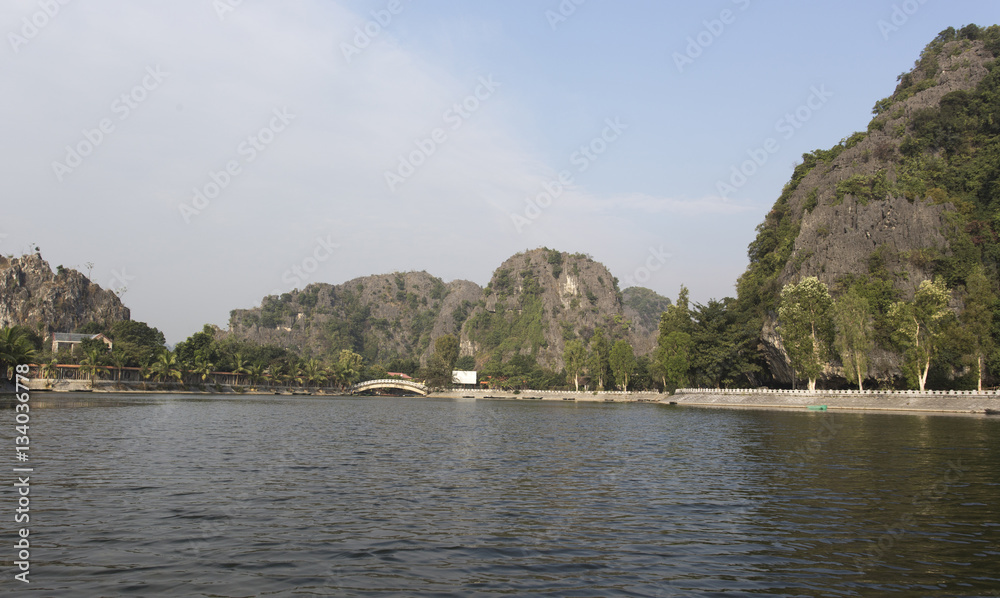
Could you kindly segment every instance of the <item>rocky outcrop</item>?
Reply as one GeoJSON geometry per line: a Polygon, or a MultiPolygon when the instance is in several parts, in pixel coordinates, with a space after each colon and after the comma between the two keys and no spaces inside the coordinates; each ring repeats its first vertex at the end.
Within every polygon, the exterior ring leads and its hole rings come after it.
{"type": "Polygon", "coordinates": [[[0,257],[0,328],[21,325],[45,332],[72,332],[88,322],[107,324],[130,319],[130,312],[113,292],[101,288],[78,271],[60,267],[58,273],[52,271],[48,263],[37,253],[15,258],[0,257]]]}
{"type": "Polygon", "coordinates": [[[954,209],[953,204],[935,199],[928,195],[905,197],[896,185],[904,175],[900,158],[906,131],[912,129],[914,116],[922,109],[937,106],[945,95],[953,91],[974,89],[988,72],[986,65],[995,58],[979,42],[949,43],[937,59],[933,72],[917,69],[909,75],[915,79],[910,85],[922,87],[921,82],[934,82],[930,86],[894,103],[886,113],[875,118],[867,133],[828,162],[821,162],[800,181],[788,202],[791,213],[799,215],[800,227],[793,251],[779,278],[780,285],[814,275],[829,285],[846,275],[867,273],[869,257],[880,250],[886,269],[899,274],[896,278],[905,299],[911,298],[920,281],[932,276],[933,263],[925,257],[948,252],[948,243],[944,235],[944,213],[954,209]],[[850,179],[858,180],[862,177],[871,182],[861,194],[850,192],[850,179]],[[879,190],[880,180],[884,180],[884,191],[879,190]]]}
{"type": "Polygon", "coordinates": [[[629,287],[622,292],[625,317],[632,322],[633,330],[633,346],[637,354],[647,354],[655,350],[657,343],[660,319],[662,314],[671,304],[671,300],[649,289],[641,287],[629,287]]]}
{"type": "Polygon", "coordinates": [[[637,354],[649,353],[656,342],[647,320],[658,319],[642,313],[638,323],[630,320],[617,280],[605,266],[582,254],[572,254],[541,248],[511,256],[498,268],[484,291],[484,301],[475,309],[461,332],[461,355],[473,355],[480,367],[492,358],[504,361],[517,354],[532,355],[542,367],[557,371],[562,369],[565,344],[574,339],[589,341],[597,328],[602,328],[609,340],[624,339],[631,343],[637,354]]]}
{"type": "Polygon", "coordinates": [[[228,334],[260,343],[287,347],[307,357],[327,356],[346,348],[359,352],[370,362],[386,361],[396,358],[426,359],[432,349],[432,339],[448,334],[456,335],[482,293],[482,288],[473,282],[458,280],[447,283],[425,272],[409,272],[362,277],[337,285],[321,283],[309,285],[303,290],[265,298],[259,308],[232,310],[228,334]]]}
{"type": "Polygon", "coordinates": [[[347,347],[362,354],[369,363],[386,363],[394,359],[415,359],[425,364],[433,351],[433,340],[450,333],[460,339],[460,355],[475,356],[479,367],[494,357],[504,361],[517,354],[533,354],[541,365],[557,371],[563,367],[562,352],[569,339],[588,340],[599,326],[612,341],[621,337],[631,342],[637,355],[650,353],[655,347],[660,310],[669,300],[646,289],[629,289],[623,295],[631,300],[627,305],[612,273],[588,256],[540,249],[512,256],[498,268],[486,289],[464,279],[447,283],[425,272],[397,273],[362,277],[338,285],[312,284],[302,290],[265,298],[259,308],[232,310],[228,332],[220,334],[289,348],[306,357],[328,357],[347,347]]]}
{"type": "MultiPolygon", "coordinates": [[[[941,264],[954,254],[953,240],[964,233],[970,204],[945,189],[954,165],[936,138],[931,145],[917,143],[945,99],[967,110],[961,92],[972,93],[997,61],[996,47],[980,40],[962,38],[941,36],[926,49],[912,72],[902,75],[894,95],[879,102],[867,132],[852,135],[830,150],[808,153],[760,229],[758,239],[751,246],[751,265],[743,279],[767,281],[747,295],[765,304],[761,334],[762,350],[776,383],[792,384],[792,372],[775,326],[777,295],[783,286],[813,275],[825,283],[835,295],[854,279],[871,275],[890,280],[900,299],[911,300],[920,282],[940,272],[941,264]],[[777,276],[768,280],[767,270],[778,264],[777,276]]],[[[880,349],[871,356],[871,376],[888,379],[900,375],[899,357],[880,349]]],[[[835,363],[828,375],[839,376],[835,363]]]]}

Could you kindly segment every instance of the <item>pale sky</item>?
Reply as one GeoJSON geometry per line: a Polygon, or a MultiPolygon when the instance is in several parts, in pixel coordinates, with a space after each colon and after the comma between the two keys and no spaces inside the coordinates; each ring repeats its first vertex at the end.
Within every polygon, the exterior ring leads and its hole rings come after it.
{"type": "Polygon", "coordinates": [[[485,284],[502,261],[514,253],[541,246],[589,254],[610,268],[624,287],[637,283],[673,298],[684,283],[696,302],[735,294],[734,283],[747,265],[746,248],[803,152],[831,146],[869,123],[873,103],[893,92],[897,75],[911,68],[923,47],[943,28],[997,22],[995,1],[941,0],[807,2],[744,0],[692,2],[577,0],[412,1],[230,0],[4,0],[2,68],[0,253],[19,255],[38,245],[49,264],[78,268],[104,288],[128,287],[122,298],[134,318],[160,328],[174,344],[209,323],[225,327],[230,309],[258,306],[263,296],[314,282],[340,283],[358,276],[412,270],[485,284]],[[752,173],[731,181],[734,166],[752,173]]]}

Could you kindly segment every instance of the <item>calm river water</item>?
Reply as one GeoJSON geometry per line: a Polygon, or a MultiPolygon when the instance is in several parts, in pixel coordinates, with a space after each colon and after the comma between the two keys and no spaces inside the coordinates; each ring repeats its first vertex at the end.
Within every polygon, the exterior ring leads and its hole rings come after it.
{"type": "Polygon", "coordinates": [[[884,596],[1000,596],[1000,418],[693,409],[658,405],[371,398],[34,395],[31,399],[31,584],[13,580],[14,573],[13,412],[6,403],[2,437],[10,452],[4,503],[1,594],[51,596],[578,596],[884,596]]]}

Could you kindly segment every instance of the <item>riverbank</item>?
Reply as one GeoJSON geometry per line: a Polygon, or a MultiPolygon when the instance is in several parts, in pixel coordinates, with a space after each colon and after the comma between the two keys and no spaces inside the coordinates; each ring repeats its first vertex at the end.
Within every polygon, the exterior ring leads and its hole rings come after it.
{"type": "MultiPolygon", "coordinates": [[[[339,396],[344,395],[343,391],[333,388],[300,387],[280,386],[271,387],[259,386],[235,386],[227,384],[214,384],[210,383],[198,386],[181,386],[170,383],[146,382],[96,381],[92,383],[88,380],[61,379],[57,380],[45,379],[29,379],[27,383],[28,390],[33,393],[67,393],[150,394],[232,395],[316,395],[339,396]]],[[[14,385],[0,385],[0,394],[14,394],[14,385]]]]}
{"type": "Polygon", "coordinates": [[[1000,394],[996,391],[977,392],[969,391],[802,391],[759,389],[679,389],[668,401],[679,405],[698,407],[731,407],[773,409],[796,409],[800,410],[824,406],[829,410],[890,411],[952,413],[984,413],[988,411],[1000,413],[1000,394]]]}
{"type": "MultiPolygon", "coordinates": [[[[182,387],[172,384],[166,385],[155,382],[142,383],[99,380],[92,383],[88,380],[61,379],[57,380],[40,378],[27,381],[30,392],[75,393],[152,394],[231,395],[287,395],[342,396],[346,393],[336,388],[297,387],[255,387],[249,386],[235,387],[225,384],[205,384],[200,387],[182,387]]],[[[578,392],[558,390],[523,390],[518,392],[501,390],[465,389],[431,391],[428,396],[435,398],[495,400],[526,400],[600,402],[662,402],[670,396],[664,393],[605,391],[578,392]]],[[[0,388],[0,393],[13,393],[15,389],[11,386],[0,388]]]]}
{"type": "Polygon", "coordinates": [[[607,402],[664,402],[671,398],[669,394],[652,392],[624,392],[618,391],[580,392],[557,390],[522,390],[516,394],[512,391],[474,389],[476,390],[454,390],[433,392],[428,396],[441,398],[489,400],[531,400],[554,401],[607,402]]]}
{"type": "MultiPolygon", "coordinates": [[[[756,389],[679,389],[674,395],[652,392],[623,392],[619,391],[579,392],[556,390],[523,390],[519,392],[483,389],[433,390],[428,396],[435,398],[478,400],[572,401],[577,402],[629,403],[650,402],[695,407],[777,409],[781,410],[819,408],[829,410],[983,414],[988,412],[1000,415],[1000,392],[948,391],[820,391],[756,389]]],[[[34,392],[72,393],[87,392],[117,394],[175,394],[227,396],[344,396],[344,391],[331,388],[275,387],[237,387],[207,384],[202,388],[162,388],[156,383],[145,384],[97,381],[92,388],[88,380],[29,380],[29,388],[34,392]]],[[[14,393],[12,387],[0,389],[3,394],[14,393]]]]}

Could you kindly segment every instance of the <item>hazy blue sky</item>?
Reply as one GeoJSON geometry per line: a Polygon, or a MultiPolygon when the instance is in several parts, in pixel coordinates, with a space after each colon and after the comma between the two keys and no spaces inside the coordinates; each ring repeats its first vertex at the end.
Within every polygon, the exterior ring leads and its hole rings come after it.
{"type": "Polygon", "coordinates": [[[494,1],[147,0],[126,3],[96,0],[6,0],[0,21],[2,65],[0,253],[20,255],[37,244],[50,264],[79,268],[104,287],[128,287],[123,297],[136,319],[158,326],[173,344],[211,322],[225,327],[230,309],[257,306],[264,295],[317,281],[335,283],[370,274],[423,269],[446,280],[464,278],[484,285],[505,257],[540,246],[590,254],[608,266],[624,285],[641,284],[673,298],[684,283],[696,302],[732,294],[756,226],[776,199],[802,152],[829,147],[868,123],[874,102],[892,92],[897,76],[911,67],[922,49],[944,27],[997,22],[997,2],[957,0],[803,2],[747,0],[680,2],[582,0],[494,1]],[[754,156],[747,179],[730,181],[734,169],[754,156]]]}

